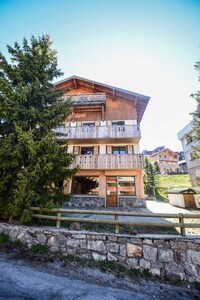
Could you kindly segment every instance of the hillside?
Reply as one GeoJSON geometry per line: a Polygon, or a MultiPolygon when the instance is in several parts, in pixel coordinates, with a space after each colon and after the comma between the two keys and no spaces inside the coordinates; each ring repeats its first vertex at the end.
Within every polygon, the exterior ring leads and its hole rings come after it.
{"type": "Polygon", "coordinates": [[[156,177],[158,181],[159,188],[158,189],[157,198],[160,199],[167,199],[167,190],[174,188],[180,188],[191,187],[191,183],[188,174],[181,174],[179,175],[156,175],[156,177]]]}

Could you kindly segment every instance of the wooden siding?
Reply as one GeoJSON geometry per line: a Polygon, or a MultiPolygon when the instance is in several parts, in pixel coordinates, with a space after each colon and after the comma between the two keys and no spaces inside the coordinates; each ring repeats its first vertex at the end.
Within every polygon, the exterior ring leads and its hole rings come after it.
{"type": "MultiPolygon", "coordinates": [[[[109,98],[111,97],[106,96],[105,112],[103,114],[103,119],[102,116],[102,112],[100,111],[92,111],[92,105],[90,110],[76,111],[68,116],[67,120],[65,121],[83,121],[104,120],[137,120],[137,110],[135,105],[134,102],[126,101],[121,101],[121,99],[109,98]]],[[[88,94],[88,90],[79,89],[70,91],[66,93],[66,96],[70,96],[75,97],[75,95],[88,94]]]]}
{"type": "Polygon", "coordinates": [[[77,166],[84,170],[91,169],[98,170],[119,169],[139,169],[139,170],[143,169],[143,155],[137,154],[125,154],[121,155],[107,154],[100,154],[96,155],[95,154],[91,155],[75,155],[73,164],[72,165],[73,168],[77,166]]]}

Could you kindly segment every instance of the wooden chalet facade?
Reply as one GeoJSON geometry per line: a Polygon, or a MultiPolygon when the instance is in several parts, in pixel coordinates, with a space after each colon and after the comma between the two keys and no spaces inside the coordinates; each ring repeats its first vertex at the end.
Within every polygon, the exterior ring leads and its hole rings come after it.
{"type": "Polygon", "coordinates": [[[142,201],[140,199],[144,197],[142,176],[143,166],[143,156],[140,152],[139,147],[139,142],[141,137],[140,122],[150,98],[146,96],[138,94],[118,88],[93,81],[75,76],[73,76],[55,84],[55,88],[68,88],[65,97],[73,102],[73,111],[68,117],[62,127],[58,129],[63,135],[61,138],[68,140],[68,152],[74,153],[74,161],[72,167],[79,166],[80,169],[77,175],[69,182],[65,182],[65,191],[71,195],[71,200],[67,205],[84,206],[82,207],[118,206],[123,207],[128,206],[141,205],[142,201]]]}
{"type": "Polygon", "coordinates": [[[179,161],[177,153],[167,148],[152,154],[148,156],[149,155],[146,155],[150,161],[151,162],[155,164],[156,162],[162,174],[163,171],[164,172],[168,174],[169,173],[174,173],[172,172],[179,173],[179,166],[178,161],[179,161]]]}

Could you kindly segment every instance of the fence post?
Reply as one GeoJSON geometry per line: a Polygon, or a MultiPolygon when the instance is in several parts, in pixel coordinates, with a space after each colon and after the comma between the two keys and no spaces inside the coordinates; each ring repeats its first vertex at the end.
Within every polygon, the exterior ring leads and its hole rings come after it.
{"type": "Polygon", "coordinates": [[[179,223],[182,223],[183,227],[180,227],[181,235],[184,236],[186,235],[184,224],[184,217],[182,213],[178,214],[180,215],[179,219],[179,223]]]}
{"type": "MultiPolygon", "coordinates": [[[[59,229],[60,229],[61,221],[59,220],[57,220],[56,224],[56,228],[59,229]]],[[[61,213],[59,212],[58,211],[57,217],[60,218],[61,217],[61,213]]]]}
{"type": "MultiPolygon", "coordinates": [[[[119,225],[117,224],[115,224],[115,233],[117,233],[118,235],[119,231],[119,225]]],[[[115,214],[115,220],[119,220],[119,215],[115,214]]]]}

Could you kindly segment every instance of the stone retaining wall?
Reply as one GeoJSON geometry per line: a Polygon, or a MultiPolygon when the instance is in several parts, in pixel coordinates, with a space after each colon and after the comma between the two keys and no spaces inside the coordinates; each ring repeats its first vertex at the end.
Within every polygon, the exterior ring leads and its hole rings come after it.
{"type": "MultiPolygon", "coordinates": [[[[69,208],[69,207],[86,208],[99,208],[104,207],[106,206],[106,202],[105,198],[103,198],[96,196],[71,196],[69,201],[64,204],[64,207],[69,208]]],[[[124,197],[120,196],[119,199],[119,207],[122,208],[144,207],[146,207],[146,203],[145,199],[142,199],[134,197],[124,197]]]]}
{"type": "Polygon", "coordinates": [[[71,255],[95,260],[96,261],[113,261],[124,265],[128,268],[141,269],[148,269],[153,275],[157,275],[162,277],[167,276],[173,279],[187,280],[192,281],[200,281],[200,237],[194,237],[138,235],[138,236],[106,233],[93,233],[84,231],[72,231],[63,229],[41,228],[11,225],[6,223],[0,223],[0,232],[4,232],[10,236],[11,240],[19,240],[27,244],[29,248],[34,244],[44,244],[49,246],[50,251],[54,252],[61,251],[64,256],[71,255]]]}
{"type": "Polygon", "coordinates": [[[96,208],[105,207],[105,198],[103,198],[96,196],[91,197],[93,196],[86,197],[88,196],[81,197],[83,196],[71,196],[69,201],[65,203],[63,207],[67,208],[71,207],[84,208],[96,208]]]}
{"type": "Polygon", "coordinates": [[[125,196],[127,197],[120,196],[119,199],[119,207],[125,208],[142,207],[146,207],[146,200],[144,199],[142,199],[134,197],[129,197],[125,196]]]}

